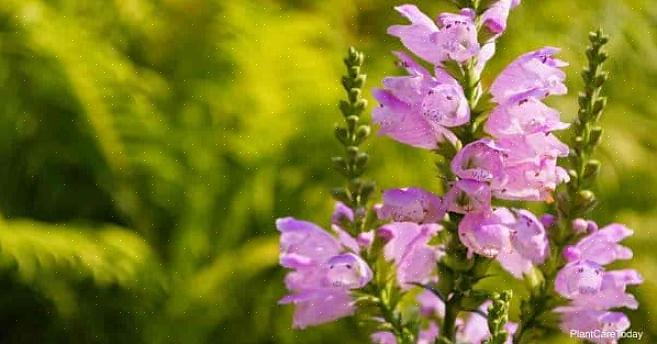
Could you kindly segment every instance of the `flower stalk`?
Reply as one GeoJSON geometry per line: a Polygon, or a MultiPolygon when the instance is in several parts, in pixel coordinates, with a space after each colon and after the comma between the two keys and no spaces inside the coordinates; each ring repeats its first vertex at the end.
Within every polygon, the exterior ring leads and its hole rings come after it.
{"type": "Polygon", "coordinates": [[[586,52],[588,65],[582,72],[582,78],[584,82],[584,91],[578,96],[579,108],[577,118],[572,125],[573,137],[571,144],[572,152],[569,158],[570,168],[568,172],[571,179],[567,186],[567,191],[560,194],[558,200],[558,213],[563,220],[570,220],[586,215],[596,204],[595,194],[589,188],[594,182],[600,170],[600,162],[592,158],[595,149],[601,141],[603,130],[598,124],[608,99],[602,95],[602,88],[608,77],[607,72],[603,70],[603,64],[607,58],[607,54],[603,50],[604,45],[608,42],[608,38],[600,29],[589,34],[590,45],[586,52]]]}
{"type": "MultiPolygon", "coordinates": [[[[468,257],[467,248],[459,241],[458,228],[462,215],[451,213],[449,221],[444,226],[450,233],[446,242],[445,258],[437,264],[440,272],[439,290],[446,296],[445,305],[445,315],[442,322],[440,338],[437,343],[452,343],[456,341],[456,320],[459,313],[465,309],[463,304],[472,301],[468,299],[476,282],[485,276],[491,259],[479,256],[472,258],[468,257]]],[[[439,155],[436,165],[446,188],[454,181],[455,177],[451,170],[450,162],[463,146],[476,140],[477,127],[479,123],[476,118],[482,113],[479,109],[479,103],[482,97],[481,75],[475,68],[476,62],[476,57],[463,64],[459,64],[452,61],[445,62],[444,68],[459,82],[463,90],[471,116],[470,123],[455,131],[457,138],[455,143],[442,143],[435,152],[439,155]]],[[[478,13],[479,1],[475,0],[455,1],[455,3],[460,9],[469,8],[478,13]]],[[[480,28],[477,18],[475,26],[478,32],[480,28]]]]}
{"type": "Polygon", "coordinates": [[[346,186],[334,189],[335,207],[329,232],[310,222],[283,217],[276,222],[281,235],[281,265],[291,270],[286,277],[287,295],[279,302],[295,304],[294,327],[302,328],[328,322],[357,313],[376,328],[370,339],[376,344],[453,343],[460,342],[492,344],[534,342],[544,330],[553,328],[559,320],[563,329],[601,328],[622,331],[629,327],[629,320],[618,308],[637,308],[638,303],[625,287],[642,283],[640,273],[631,269],[606,271],[611,262],[632,257],[631,249],[618,244],[633,232],[621,224],[611,224],[599,230],[595,222],[581,218],[596,205],[591,187],[601,167],[592,157],[603,133],[598,123],[606,102],[601,89],[608,76],[601,68],[607,56],[602,49],[608,40],[600,31],[590,34],[591,47],[586,51],[589,64],[583,73],[585,88],[579,98],[580,109],[573,128],[572,150],[553,133],[570,126],[561,121],[559,111],[543,103],[547,96],[567,94],[563,69],[567,63],[555,57],[560,49],[547,46],[521,55],[504,68],[484,92],[480,76],[487,61],[494,55],[496,40],[505,30],[508,16],[521,0],[452,0],[459,8],[458,13],[442,13],[434,20],[410,4],[394,8],[411,23],[390,26],[387,33],[400,39],[404,46],[417,57],[434,66],[429,69],[404,52],[394,52],[406,74],[387,77],[373,95],[380,105],[371,112],[380,134],[407,145],[435,152],[444,193],[440,196],[416,186],[383,190],[381,203],[372,206],[368,203],[375,184],[362,179],[369,156],[359,148],[370,133],[370,126],[360,118],[367,104],[361,95],[366,76],[361,71],[363,55],[351,47],[344,61],[348,72],[341,81],[348,97],[339,104],[345,122],[334,130],[344,149],[344,155],[332,158],[334,167],[347,179],[346,186]],[[477,282],[486,277],[493,261],[515,278],[526,280],[530,296],[521,302],[519,324],[513,324],[508,317],[512,291],[494,292],[479,287],[477,282]],[[526,209],[517,208],[517,201],[537,201],[555,205],[557,215],[538,216],[526,209]],[[558,165],[558,159],[569,156],[567,169],[558,165]]]}
{"type": "Polygon", "coordinates": [[[350,47],[344,61],[347,72],[342,78],[342,84],[348,99],[340,101],[339,108],[344,118],[344,125],[337,125],[334,132],[336,137],[344,148],[344,155],[333,157],[332,162],[335,169],[347,179],[347,186],[334,188],[331,192],[334,198],[351,208],[355,215],[353,227],[349,228],[350,233],[357,234],[365,230],[365,215],[364,208],[375,188],[374,182],[362,180],[361,176],[365,172],[369,159],[368,154],[360,150],[360,145],[370,136],[371,127],[362,121],[362,115],[368,103],[362,96],[362,90],[367,77],[361,70],[364,59],[364,53],[357,51],[354,47],[350,47]]]}

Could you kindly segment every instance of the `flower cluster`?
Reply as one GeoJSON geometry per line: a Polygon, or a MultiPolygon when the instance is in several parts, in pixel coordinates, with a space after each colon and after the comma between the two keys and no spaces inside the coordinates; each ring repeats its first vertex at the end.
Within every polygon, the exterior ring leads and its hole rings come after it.
{"type": "MultiPolygon", "coordinates": [[[[359,255],[360,249],[369,245],[367,232],[354,239],[336,224],[332,225],[335,235],[330,234],[315,224],[288,217],[277,220],[276,225],[281,234],[281,245],[280,264],[284,267],[294,270],[286,275],[285,284],[290,293],[279,302],[285,304],[291,303],[296,305],[294,317],[294,327],[301,328],[331,321],[353,314],[355,310],[355,303],[349,290],[363,288],[372,278],[372,270],[359,255]]],[[[338,205],[333,219],[339,219],[343,216],[350,217],[354,215],[345,207],[338,205]]]]}
{"type": "MultiPolygon", "coordinates": [[[[626,286],[642,283],[642,278],[638,272],[632,269],[606,271],[604,266],[620,259],[632,259],[632,251],[618,244],[621,240],[632,234],[631,230],[620,224],[612,224],[598,230],[596,224],[590,220],[586,226],[586,221],[577,219],[573,225],[576,229],[585,230],[590,233],[576,244],[565,248],[564,257],[567,263],[559,272],[555,281],[555,288],[558,293],[571,302],[566,306],[560,307],[554,310],[562,314],[562,330],[567,331],[575,330],[584,332],[598,330],[617,333],[628,329],[630,324],[628,319],[622,312],[610,311],[611,308],[627,307],[633,309],[638,308],[638,303],[634,296],[626,292],[626,286]]],[[[606,343],[609,338],[593,338],[600,343],[606,343]]]]}
{"type": "MultiPolygon", "coordinates": [[[[345,62],[349,74],[342,81],[350,101],[340,103],[347,127],[336,129],[336,135],[345,148],[346,157],[333,159],[340,172],[348,178],[348,186],[332,193],[338,201],[332,219],[332,234],[311,223],[290,218],[279,219],[276,224],[281,234],[281,265],[292,270],[284,280],[290,293],[280,301],[295,304],[294,326],[299,328],[328,322],[362,310],[376,327],[371,337],[374,343],[394,344],[453,342],[502,344],[520,341],[541,311],[522,310],[518,324],[508,320],[511,290],[498,293],[475,288],[478,281],[489,276],[486,270],[492,260],[517,279],[538,274],[547,277],[545,284],[532,285],[531,297],[558,298],[557,294],[570,301],[568,305],[553,310],[561,314],[563,330],[624,330],[630,325],[624,314],[610,309],[620,307],[637,308],[637,301],[626,290],[626,286],[641,283],[641,278],[635,270],[605,271],[604,266],[617,259],[629,259],[632,252],[617,243],[632,232],[618,224],[598,230],[594,222],[579,219],[565,226],[574,216],[561,210],[557,215],[546,214],[539,218],[517,201],[552,202],[557,186],[579,175],[558,166],[558,159],[581,151],[572,151],[553,134],[570,126],[560,120],[560,113],[543,102],[548,96],[566,94],[564,61],[556,58],[558,48],[546,47],[521,55],[502,70],[485,92],[479,80],[487,62],[495,55],[496,39],[504,32],[510,12],[521,0],[486,1],[487,8],[478,8],[479,1],[455,1],[476,7],[461,6],[459,13],[441,13],[435,21],[410,4],[395,7],[411,24],[392,26],[387,30],[423,63],[403,52],[394,53],[407,75],[386,77],[381,88],[372,92],[379,105],[371,115],[381,134],[412,147],[435,151],[446,163],[438,166],[446,185],[442,196],[420,188],[394,188],[383,191],[381,203],[369,206],[368,199],[374,184],[365,184],[360,178],[368,157],[357,147],[370,132],[358,117],[365,103],[360,97],[364,77],[361,73],[362,54],[352,49],[345,62]],[[415,298],[416,312],[401,312],[401,300],[410,295],[415,298]],[[552,254],[585,235],[579,242],[564,249],[565,264],[552,254]],[[554,283],[553,290],[544,286],[554,283]]],[[[562,203],[556,209],[568,209],[562,203]]]]}
{"type": "MultiPolygon", "coordinates": [[[[534,264],[541,264],[547,251],[547,239],[542,224],[528,211],[491,208],[491,197],[513,200],[547,200],[558,184],[569,179],[565,170],[557,166],[557,158],[568,154],[568,148],[550,132],[569,127],[559,119],[559,112],[545,105],[541,100],[550,95],[566,94],[565,75],[559,68],[565,66],[564,62],[553,57],[558,50],[554,48],[543,48],[520,57],[503,70],[489,88],[496,106],[490,113],[484,129],[490,136],[470,142],[458,152],[451,162],[451,172],[458,178],[442,200],[435,198],[434,203],[442,205],[442,209],[432,211],[435,215],[447,211],[466,215],[458,230],[463,243],[473,253],[497,258],[507,270],[519,278],[534,264]]],[[[480,72],[481,66],[491,57],[495,42],[491,40],[482,46],[477,40],[474,10],[465,8],[458,14],[442,13],[436,24],[412,5],[404,5],[396,9],[410,21],[411,25],[396,25],[389,28],[389,33],[400,38],[403,44],[416,55],[434,65],[433,74],[403,53],[395,53],[409,76],[384,78],[384,89],[375,90],[374,95],[381,105],[373,113],[374,121],[380,125],[380,133],[405,144],[426,149],[434,149],[447,142],[453,144],[459,139],[449,128],[466,125],[472,122],[470,105],[462,84],[444,68],[449,61],[474,64],[474,73],[480,72]]],[[[504,31],[509,10],[519,4],[511,1],[500,1],[493,4],[481,17],[484,29],[497,36],[504,31]]],[[[384,194],[384,207],[393,209],[395,205],[387,205],[384,194]]]]}
{"type": "Polygon", "coordinates": [[[552,94],[563,94],[567,91],[563,81],[566,75],[558,68],[567,65],[553,56],[558,50],[554,48],[544,48],[519,57],[503,70],[490,87],[490,92],[497,106],[491,111],[485,125],[485,130],[493,138],[484,138],[468,144],[457,154],[452,163],[452,170],[459,177],[485,183],[489,186],[494,197],[511,200],[549,200],[551,194],[559,183],[568,181],[568,176],[564,169],[557,165],[557,158],[568,155],[569,149],[552,134],[553,130],[566,129],[568,125],[560,121],[559,112],[542,103],[543,98],[552,94]]]}

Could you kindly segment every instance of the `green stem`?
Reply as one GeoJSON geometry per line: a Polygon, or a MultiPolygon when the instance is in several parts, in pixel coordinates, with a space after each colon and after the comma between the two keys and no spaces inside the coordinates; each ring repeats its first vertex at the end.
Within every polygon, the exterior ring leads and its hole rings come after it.
{"type": "Polygon", "coordinates": [[[455,330],[456,328],[455,323],[459,312],[461,311],[460,306],[461,300],[462,298],[460,294],[453,294],[452,298],[445,304],[445,316],[443,320],[443,325],[440,329],[444,329],[441,334],[442,336],[451,341],[455,341],[455,330]]]}

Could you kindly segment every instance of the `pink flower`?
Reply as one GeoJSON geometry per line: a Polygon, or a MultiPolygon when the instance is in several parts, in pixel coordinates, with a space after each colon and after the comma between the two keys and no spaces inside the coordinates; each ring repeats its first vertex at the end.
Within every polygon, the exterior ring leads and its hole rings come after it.
{"type": "Polygon", "coordinates": [[[503,149],[497,146],[493,140],[487,139],[480,139],[465,146],[455,156],[451,163],[451,168],[454,174],[460,178],[466,179],[470,179],[482,182],[492,182],[496,184],[500,184],[505,182],[504,165],[504,160],[505,153],[503,149]]]}
{"type": "Polygon", "coordinates": [[[384,256],[386,260],[394,262],[397,271],[396,275],[398,283],[401,287],[406,288],[410,287],[409,283],[426,283],[434,279],[434,273],[436,262],[438,258],[438,251],[436,247],[429,245],[429,241],[443,228],[436,224],[428,224],[420,225],[410,222],[395,222],[383,226],[378,230],[377,234],[388,241],[384,248],[384,256]]]}
{"type": "Polygon", "coordinates": [[[456,80],[440,69],[436,69],[435,77],[403,53],[396,53],[403,65],[411,75],[399,77],[388,77],[383,80],[384,89],[376,89],[373,93],[380,105],[373,110],[373,119],[380,127],[379,134],[388,136],[402,143],[421,148],[432,149],[436,147],[437,143],[447,140],[454,141],[456,137],[447,128],[461,125],[467,123],[470,118],[470,111],[463,90],[456,80]]]}
{"type": "Polygon", "coordinates": [[[557,165],[557,158],[568,154],[568,148],[553,135],[539,132],[530,134],[504,137],[493,140],[489,139],[481,139],[467,145],[457,153],[451,164],[451,169],[457,177],[483,182],[487,182],[492,193],[496,198],[514,200],[548,200],[556,187],[559,183],[569,180],[566,171],[557,165]]]}
{"type": "Polygon", "coordinates": [[[596,343],[605,344],[617,343],[620,332],[627,330],[630,326],[630,320],[621,312],[614,312],[588,309],[584,308],[560,307],[554,311],[561,313],[562,321],[561,326],[562,332],[569,333],[573,330],[581,332],[604,331],[608,336],[604,337],[592,338],[590,340],[596,343]],[[616,332],[616,338],[610,338],[609,332],[616,332]]]}
{"type": "Polygon", "coordinates": [[[283,267],[295,269],[296,268],[314,266],[321,264],[327,261],[332,257],[339,254],[341,250],[340,244],[335,238],[318,226],[309,222],[297,220],[290,217],[278,219],[275,224],[281,233],[280,246],[280,263],[283,267]]]}
{"type": "Polygon", "coordinates": [[[469,249],[470,253],[475,253],[486,257],[493,258],[502,252],[511,250],[509,226],[513,224],[515,219],[512,213],[507,208],[499,208],[491,212],[483,211],[466,213],[459,225],[459,237],[462,243],[469,249]]]}
{"type": "Polygon", "coordinates": [[[515,209],[511,211],[505,208],[498,208],[491,211],[470,212],[465,215],[459,225],[459,237],[462,243],[473,253],[498,260],[503,268],[517,278],[521,278],[526,273],[535,265],[542,264],[548,254],[548,240],[542,223],[529,211],[515,209]]]}
{"type": "MultiPolygon", "coordinates": [[[[571,301],[567,306],[556,308],[555,312],[561,313],[562,329],[566,332],[571,330],[586,331],[621,331],[629,327],[629,321],[623,313],[608,311],[613,308],[627,307],[633,309],[638,308],[638,303],[634,296],[626,292],[627,285],[640,285],[644,280],[637,271],[630,269],[611,271],[606,271],[603,266],[619,259],[628,259],[632,257],[632,251],[618,244],[623,239],[633,233],[623,225],[613,224],[596,231],[596,224],[591,222],[585,226],[593,232],[580,240],[576,245],[565,248],[564,253],[567,263],[558,273],[555,280],[555,290],[564,297],[571,301]]],[[[615,343],[615,339],[608,340],[595,340],[600,343],[615,343]]]]}
{"type": "Polygon", "coordinates": [[[558,184],[570,180],[565,170],[557,165],[557,158],[567,156],[570,149],[551,134],[535,133],[522,136],[505,137],[496,140],[497,145],[507,153],[504,159],[504,171],[506,178],[503,183],[493,184],[491,188],[494,196],[501,199],[520,200],[548,200],[558,184]]]}
{"type": "Polygon", "coordinates": [[[489,186],[485,183],[470,179],[462,179],[455,182],[449,191],[444,195],[444,201],[445,207],[451,212],[462,213],[487,210],[490,208],[491,196],[491,192],[489,186]]]}
{"type": "Polygon", "coordinates": [[[444,215],[445,211],[442,204],[442,200],[437,196],[425,190],[417,188],[404,188],[400,189],[392,189],[386,190],[383,194],[383,205],[377,209],[377,214],[380,219],[385,220],[390,219],[397,222],[435,223],[440,221],[444,215]]]}
{"type": "Polygon", "coordinates": [[[512,8],[516,7],[520,2],[520,0],[498,0],[490,5],[490,7],[482,14],[481,19],[482,24],[490,33],[498,35],[505,31],[509,14],[512,8]]]}
{"type": "Polygon", "coordinates": [[[333,321],[354,314],[355,308],[353,300],[349,292],[344,289],[311,289],[286,296],[278,302],[281,304],[295,304],[295,311],[293,319],[293,328],[303,329],[309,326],[313,326],[333,321]]]}
{"type": "Polygon", "coordinates": [[[575,246],[570,249],[571,255],[577,255],[577,260],[586,260],[594,262],[600,265],[606,265],[616,260],[632,258],[632,251],[628,248],[618,244],[621,241],[628,236],[632,235],[632,231],[623,225],[619,224],[611,224],[596,231],[579,241],[575,246]]]}
{"type": "Polygon", "coordinates": [[[561,95],[567,93],[567,89],[563,82],[566,76],[564,72],[559,69],[568,64],[551,56],[560,50],[552,47],[546,47],[541,49],[527,53],[519,57],[505,68],[494,81],[490,87],[490,91],[493,96],[494,101],[499,104],[503,104],[513,100],[519,100],[531,96],[539,100],[544,98],[549,95],[561,95]]]}
{"type": "Polygon", "coordinates": [[[359,233],[355,238],[341,227],[353,221],[354,215],[352,210],[341,202],[336,202],[334,210],[331,219],[331,228],[337,235],[339,243],[344,247],[349,249],[351,251],[357,253],[364,249],[369,248],[372,242],[374,233],[371,231],[359,233]]]}
{"type": "Polygon", "coordinates": [[[566,128],[570,125],[560,121],[560,115],[558,111],[547,106],[535,98],[529,97],[520,100],[507,103],[496,107],[490,114],[485,126],[486,133],[487,132],[495,137],[504,137],[537,133],[545,133],[566,128]]]}
{"type": "Polygon", "coordinates": [[[581,295],[596,294],[601,288],[604,270],[600,265],[589,261],[579,261],[572,264],[569,264],[559,271],[555,281],[555,288],[558,293],[567,298],[574,298],[581,295]]]}
{"type": "MultiPolygon", "coordinates": [[[[293,324],[295,328],[303,328],[331,321],[355,313],[355,306],[349,290],[361,288],[367,284],[372,278],[373,273],[365,261],[353,252],[344,252],[351,249],[348,245],[344,245],[336,238],[313,223],[302,221],[289,217],[276,220],[277,229],[281,232],[280,247],[280,262],[282,266],[293,269],[285,278],[285,285],[291,293],[280,300],[280,304],[295,304],[295,310],[293,324]]],[[[345,211],[342,207],[338,206],[338,211],[345,211]]]]}
{"type": "Polygon", "coordinates": [[[403,5],[394,8],[410,21],[411,25],[394,25],[388,28],[388,33],[399,38],[405,47],[421,58],[435,65],[441,65],[442,62],[450,59],[459,62],[463,62],[476,55],[479,51],[476,28],[474,24],[474,12],[467,8],[459,14],[444,13],[440,15],[437,24],[413,5],[403,5]]]}

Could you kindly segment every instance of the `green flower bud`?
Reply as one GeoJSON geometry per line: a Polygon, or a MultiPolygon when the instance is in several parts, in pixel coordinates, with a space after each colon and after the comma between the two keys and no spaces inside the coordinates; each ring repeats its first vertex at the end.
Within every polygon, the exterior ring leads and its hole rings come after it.
{"type": "Polygon", "coordinates": [[[339,127],[336,127],[334,132],[336,137],[343,145],[348,143],[348,132],[346,128],[337,126],[339,127]]]}
{"type": "Polygon", "coordinates": [[[340,187],[341,188],[334,188],[330,191],[334,199],[338,201],[342,202],[348,205],[352,203],[352,200],[350,195],[348,191],[344,188],[340,187]]]}
{"type": "Polygon", "coordinates": [[[601,163],[597,160],[591,160],[586,163],[583,174],[583,179],[590,181],[596,178],[599,173],[601,167],[601,163]]]}
{"type": "Polygon", "coordinates": [[[593,147],[597,146],[601,142],[603,131],[604,130],[600,127],[595,127],[591,129],[589,133],[589,144],[593,147]]]}

